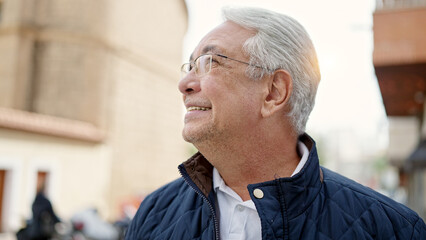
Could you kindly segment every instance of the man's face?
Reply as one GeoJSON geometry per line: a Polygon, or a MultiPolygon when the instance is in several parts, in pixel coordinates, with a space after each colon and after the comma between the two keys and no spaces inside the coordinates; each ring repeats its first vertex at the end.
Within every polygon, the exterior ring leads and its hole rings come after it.
{"type": "MultiPolygon", "coordinates": [[[[190,71],[179,83],[179,90],[182,91],[184,103],[187,109],[184,122],[183,136],[185,140],[194,144],[209,142],[217,142],[241,141],[244,135],[256,124],[257,120],[261,118],[260,111],[262,99],[261,81],[254,81],[246,76],[245,71],[248,65],[224,58],[213,56],[213,61],[211,70],[208,74],[201,76],[196,76],[194,70],[190,71]]],[[[242,46],[247,39],[255,34],[255,32],[241,27],[234,23],[227,21],[216,28],[204,37],[194,51],[191,57],[191,61],[203,54],[220,54],[232,58],[248,62],[250,57],[243,54],[242,46]]]]}

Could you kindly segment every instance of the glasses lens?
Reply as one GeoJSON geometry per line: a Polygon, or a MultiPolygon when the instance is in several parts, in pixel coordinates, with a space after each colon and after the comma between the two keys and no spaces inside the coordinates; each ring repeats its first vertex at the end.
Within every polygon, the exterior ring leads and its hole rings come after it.
{"type": "Polygon", "coordinates": [[[181,68],[181,78],[183,78],[187,75],[190,70],[191,66],[190,65],[192,64],[188,63],[186,63],[182,65],[181,68]]]}
{"type": "Polygon", "coordinates": [[[191,71],[191,63],[184,63],[181,67],[181,72],[186,74],[187,73],[191,71]]]}
{"type": "Polygon", "coordinates": [[[196,73],[199,77],[200,76],[207,74],[211,69],[212,56],[210,55],[203,55],[199,57],[198,57],[195,62],[196,66],[196,73]]]}
{"type": "Polygon", "coordinates": [[[194,67],[195,69],[195,73],[197,76],[201,76],[210,72],[211,68],[212,59],[212,55],[201,55],[193,62],[186,63],[181,66],[181,76],[182,78],[186,76],[194,67]]]}

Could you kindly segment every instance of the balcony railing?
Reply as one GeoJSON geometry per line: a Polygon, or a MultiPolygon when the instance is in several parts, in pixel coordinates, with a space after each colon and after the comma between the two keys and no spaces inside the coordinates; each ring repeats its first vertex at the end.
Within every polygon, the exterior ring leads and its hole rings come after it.
{"type": "Polygon", "coordinates": [[[376,10],[387,10],[396,9],[409,8],[426,7],[426,0],[376,0],[376,10]]]}

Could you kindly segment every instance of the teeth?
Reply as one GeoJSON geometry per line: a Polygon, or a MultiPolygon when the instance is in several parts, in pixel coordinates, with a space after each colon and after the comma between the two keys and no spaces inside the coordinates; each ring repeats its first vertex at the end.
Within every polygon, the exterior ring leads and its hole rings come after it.
{"type": "Polygon", "coordinates": [[[212,108],[198,107],[188,107],[187,111],[196,111],[194,110],[202,111],[206,111],[211,109],[212,108]]]}

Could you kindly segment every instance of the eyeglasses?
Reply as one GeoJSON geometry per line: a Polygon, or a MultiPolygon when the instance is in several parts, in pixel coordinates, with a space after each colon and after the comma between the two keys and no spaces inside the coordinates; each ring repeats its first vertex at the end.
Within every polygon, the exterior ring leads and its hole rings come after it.
{"type": "Polygon", "coordinates": [[[183,77],[185,77],[193,68],[197,77],[198,76],[199,77],[207,74],[211,71],[211,67],[213,62],[217,62],[218,61],[214,59],[215,56],[231,60],[251,66],[254,66],[259,68],[266,69],[266,68],[248,63],[246,62],[231,58],[223,55],[217,54],[203,54],[198,57],[193,61],[186,63],[184,63],[181,67],[182,78],[183,77]]]}

